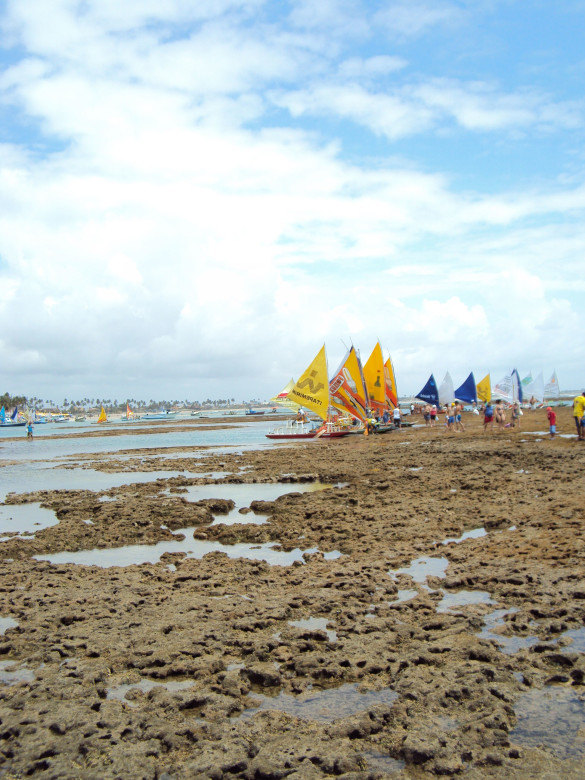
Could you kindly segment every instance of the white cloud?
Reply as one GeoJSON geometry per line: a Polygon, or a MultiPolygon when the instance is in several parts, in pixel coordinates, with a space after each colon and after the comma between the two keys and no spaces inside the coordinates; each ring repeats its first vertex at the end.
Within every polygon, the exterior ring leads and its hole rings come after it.
{"type": "MultiPolygon", "coordinates": [[[[471,82],[413,74],[412,64],[391,52],[367,51],[363,44],[376,21],[360,4],[327,2],[311,18],[309,3],[295,3],[291,18],[269,18],[274,9],[261,2],[190,3],[186,2],[56,3],[51,18],[45,3],[9,3],[9,31],[30,53],[0,76],[0,101],[18,108],[31,136],[0,147],[0,332],[11,334],[3,349],[3,369],[14,390],[39,395],[35,382],[86,385],[83,394],[108,394],[114,376],[118,395],[163,396],[170,382],[180,396],[226,395],[225,384],[247,395],[270,395],[304,367],[325,340],[334,367],[351,336],[365,353],[380,336],[402,374],[406,391],[430,368],[469,366],[477,359],[477,343],[495,330],[507,331],[512,310],[524,337],[512,345],[527,355],[541,354],[545,367],[556,355],[556,345],[543,344],[544,335],[560,318],[577,331],[585,325],[576,295],[585,243],[582,219],[585,189],[579,176],[489,193],[478,174],[474,189],[460,190],[447,162],[428,171],[388,142],[388,155],[344,157],[347,142],[367,152],[374,132],[383,142],[419,138],[430,144],[434,134],[456,123],[467,141],[480,132],[545,129],[549,134],[580,126],[579,104],[550,97],[537,88],[525,91],[496,87],[497,79],[471,82]],[[353,122],[355,137],[328,133],[339,118],[353,122]],[[39,153],[37,139],[60,142],[53,153],[39,153]],[[359,10],[363,17],[355,32],[350,22],[359,10]]],[[[405,36],[457,21],[451,5],[417,7],[418,22],[395,4],[394,17],[405,36]]],[[[506,362],[511,346],[493,346],[495,359],[506,362]]]]}

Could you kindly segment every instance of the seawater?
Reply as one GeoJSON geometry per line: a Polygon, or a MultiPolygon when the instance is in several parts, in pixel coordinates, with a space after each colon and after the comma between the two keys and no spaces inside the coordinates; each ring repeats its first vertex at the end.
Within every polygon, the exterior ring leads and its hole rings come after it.
{"type": "MultiPolygon", "coordinates": [[[[153,481],[160,477],[168,478],[185,473],[179,471],[106,473],[88,469],[64,469],[56,467],[73,464],[71,459],[86,455],[127,457],[120,452],[134,449],[133,457],[139,457],[154,448],[163,450],[161,457],[165,457],[164,448],[184,447],[183,456],[201,458],[207,455],[277,446],[282,446],[264,437],[274,426],[274,421],[219,423],[205,430],[196,424],[187,430],[165,430],[166,422],[159,425],[156,433],[146,433],[137,425],[123,425],[116,428],[125,432],[112,436],[72,436],[71,433],[94,433],[97,427],[84,423],[49,424],[36,427],[37,437],[31,442],[26,440],[26,432],[21,436],[10,430],[10,438],[3,429],[0,436],[0,459],[10,464],[0,468],[0,500],[4,500],[8,492],[24,493],[44,489],[78,489],[101,490],[125,484],[153,481]],[[54,429],[51,434],[45,437],[45,429],[54,429]]],[[[18,427],[15,431],[26,431],[18,427]]]]}

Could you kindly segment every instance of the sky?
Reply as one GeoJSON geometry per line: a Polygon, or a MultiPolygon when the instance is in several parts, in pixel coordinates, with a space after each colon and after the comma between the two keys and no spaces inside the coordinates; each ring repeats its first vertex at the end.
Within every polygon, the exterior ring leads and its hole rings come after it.
{"type": "Polygon", "coordinates": [[[0,391],[40,398],[268,399],[301,374],[325,342],[331,375],[353,342],[365,361],[378,340],[394,362],[399,395],[418,392],[432,371],[439,384],[448,370],[456,387],[473,370],[477,381],[489,372],[494,384],[514,366],[522,377],[543,371],[545,382],[556,369],[561,391],[585,387],[585,47],[585,0],[202,0],[0,0],[0,391]]]}

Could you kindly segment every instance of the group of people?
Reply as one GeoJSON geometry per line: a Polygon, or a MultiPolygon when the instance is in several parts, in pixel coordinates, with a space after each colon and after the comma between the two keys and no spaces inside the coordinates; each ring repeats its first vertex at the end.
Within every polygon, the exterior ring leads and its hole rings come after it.
{"type": "Polygon", "coordinates": [[[507,410],[502,400],[498,399],[493,406],[489,400],[485,405],[483,410],[484,416],[483,427],[485,433],[488,429],[493,430],[495,424],[500,431],[506,428],[515,427],[520,428],[520,419],[523,414],[519,402],[514,402],[511,407],[510,411],[511,421],[507,422],[507,410]]]}

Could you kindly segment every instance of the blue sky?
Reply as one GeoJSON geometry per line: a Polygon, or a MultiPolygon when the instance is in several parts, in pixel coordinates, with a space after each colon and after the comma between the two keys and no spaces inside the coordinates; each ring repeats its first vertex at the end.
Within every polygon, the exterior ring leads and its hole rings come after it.
{"type": "Polygon", "coordinates": [[[54,0],[0,1],[0,342],[3,390],[44,397],[268,398],[304,369],[325,341],[332,372],[351,341],[366,359],[378,338],[394,360],[400,393],[417,392],[432,371],[439,382],[447,370],[458,386],[472,369],[478,379],[490,371],[494,383],[513,366],[522,374],[557,371],[561,389],[579,389],[584,382],[585,200],[585,56],[581,46],[585,12],[584,1],[487,0],[266,2],[262,0],[54,0]]]}

